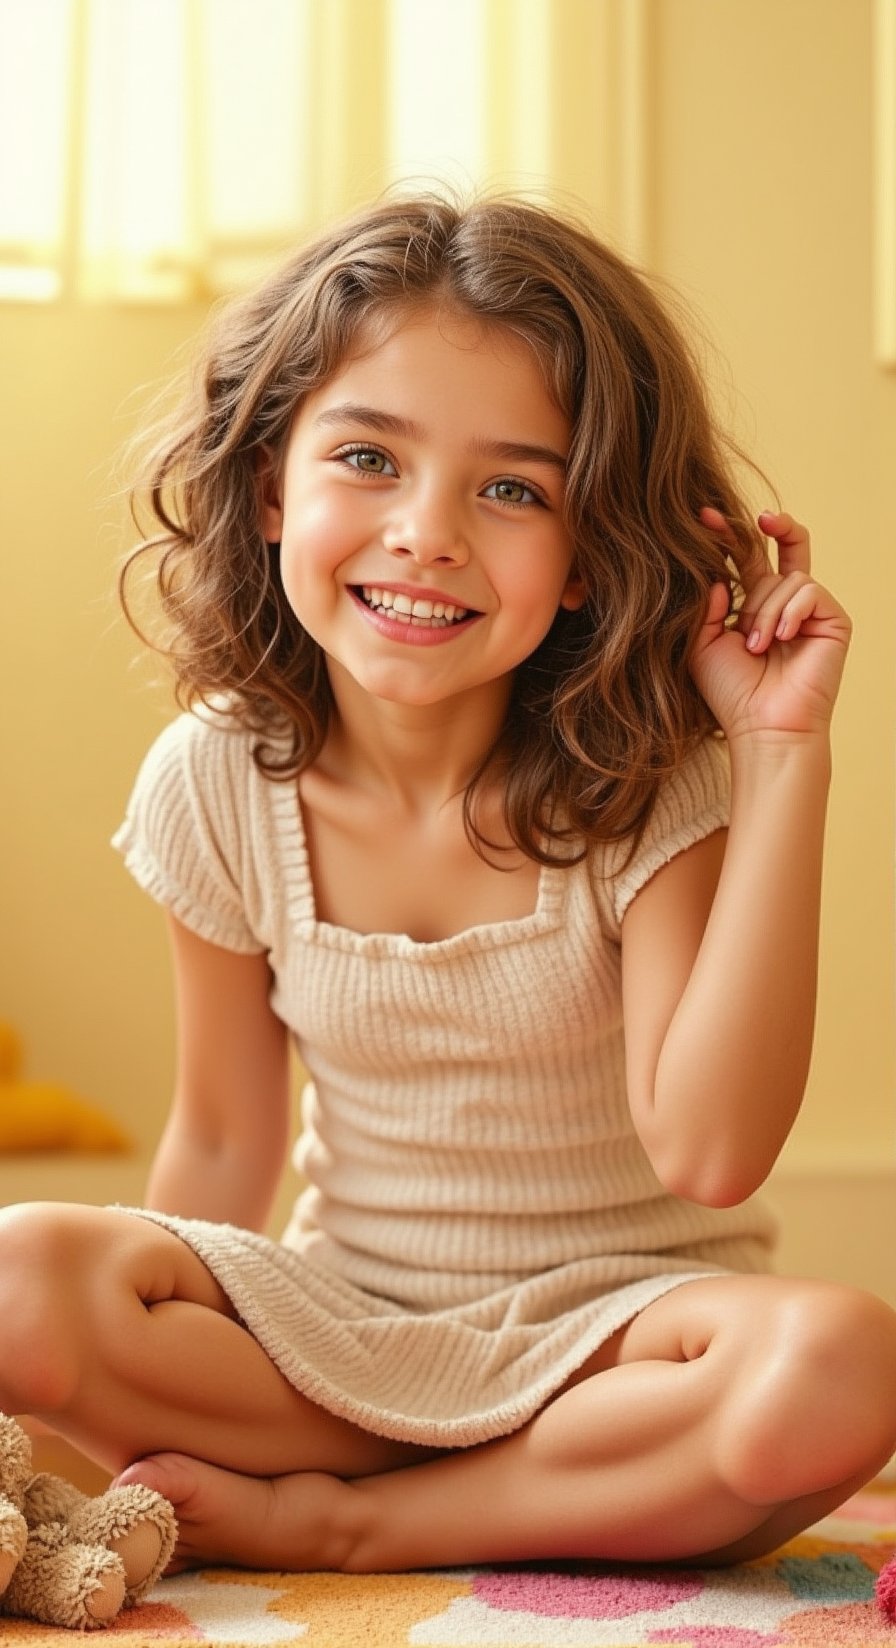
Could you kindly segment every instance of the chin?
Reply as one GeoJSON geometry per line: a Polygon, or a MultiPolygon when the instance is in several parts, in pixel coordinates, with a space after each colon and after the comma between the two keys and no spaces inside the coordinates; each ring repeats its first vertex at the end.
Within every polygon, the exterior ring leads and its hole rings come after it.
{"type": "Polygon", "coordinates": [[[380,701],[415,708],[423,708],[436,705],[457,694],[423,688],[412,690],[402,687],[386,685],[364,687],[370,696],[380,701]]]}
{"type": "Polygon", "coordinates": [[[440,686],[432,680],[422,679],[415,681],[409,680],[406,673],[383,670],[353,676],[358,687],[373,699],[383,702],[415,708],[429,707],[463,695],[456,688],[440,686]]]}

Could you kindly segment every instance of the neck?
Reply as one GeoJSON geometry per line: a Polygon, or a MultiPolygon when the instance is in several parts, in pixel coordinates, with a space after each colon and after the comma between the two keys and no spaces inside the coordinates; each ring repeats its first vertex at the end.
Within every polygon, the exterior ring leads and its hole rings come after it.
{"type": "Polygon", "coordinates": [[[410,813],[433,813],[464,792],[473,776],[496,743],[505,720],[512,682],[509,678],[434,705],[407,705],[374,698],[359,689],[347,672],[330,663],[333,710],[324,748],[316,765],[333,778],[365,788],[410,813]]]}

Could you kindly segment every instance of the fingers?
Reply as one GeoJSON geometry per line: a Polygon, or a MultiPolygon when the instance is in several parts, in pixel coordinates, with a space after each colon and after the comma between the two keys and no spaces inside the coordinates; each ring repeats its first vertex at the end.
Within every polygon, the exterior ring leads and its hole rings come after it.
{"type": "Polygon", "coordinates": [[[730,606],[730,594],[728,586],[723,583],[716,583],[710,589],[704,622],[708,627],[723,628],[728,617],[730,606]]]}
{"type": "MultiPolygon", "coordinates": [[[[810,536],[807,528],[788,513],[765,510],[758,516],[758,524],[765,535],[777,543],[778,573],[785,576],[792,572],[809,573],[811,564],[810,536]]],[[[732,549],[737,548],[737,541],[730,525],[723,513],[711,505],[700,509],[700,520],[732,549]]],[[[767,555],[765,571],[773,570],[767,555]]]]}
{"type": "Polygon", "coordinates": [[[764,511],[758,518],[758,523],[763,531],[777,542],[779,573],[785,576],[792,572],[809,573],[811,563],[810,538],[807,528],[785,512],[764,511]]]}
{"type": "Polygon", "coordinates": [[[726,539],[729,543],[734,544],[734,536],[724,514],[713,506],[703,506],[699,512],[701,521],[711,529],[726,539]]]}
{"type": "Polygon", "coordinates": [[[725,550],[738,561],[741,580],[748,583],[773,570],[766,550],[757,545],[747,564],[743,565],[743,545],[739,543],[730,523],[722,512],[713,506],[704,506],[700,511],[700,519],[723,543],[725,550]]]}
{"type": "Polygon", "coordinates": [[[737,539],[728,520],[722,512],[713,506],[704,506],[699,511],[700,520],[717,536],[723,540],[726,546],[731,549],[737,549],[737,539]]]}
{"type": "MultiPolygon", "coordinates": [[[[818,614],[819,602],[824,603],[825,592],[810,577],[811,552],[808,529],[788,513],[766,510],[757,518],[760,528],[777,546],[778,572],[774,571],[767,554],[763,561],[757,557],[755,576],[751,578],[744,572],[745,596],[735,627],[746,637],[749,650],[755,653],[765,652],[774,640],[786,641],[795,639],[802,627],[818,614]]],[[[735,535],[724,514],[714,507],[706,506],[700,510],[700,520],[730,548],[736,547],[735,535]]]]}
{"type": "Polygon", "coordinates": [[[787,641],[796,638],[803,625],[815,615],[822,597],[821,587],[801,572],[794,572],[785,577],[767,578],[751,590],[738,619],[738,629],[747,636],[747,646],[751,652],[764,652],[774,640],[787,641]]]}

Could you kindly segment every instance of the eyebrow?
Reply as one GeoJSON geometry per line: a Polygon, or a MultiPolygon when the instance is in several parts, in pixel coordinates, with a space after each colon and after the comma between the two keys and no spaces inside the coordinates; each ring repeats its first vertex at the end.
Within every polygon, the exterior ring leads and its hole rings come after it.
{"type": "MultiPolygon", "coordinates": [[[[411,421],[379,409],[358,403],[347,402],[322,412],[315,421],[316,425],[326,427],[348,423],[359,423],[379,432],[419,441],[424,433],[421,426],[411,421]]],[[[475,437],[470,443],[470,450],[475,456],[520,462],[531,462],[549,465],[566,474],[567,461],[563,454],[548,446],[513,440],[489,440],[483,437],[475,437]]]]}

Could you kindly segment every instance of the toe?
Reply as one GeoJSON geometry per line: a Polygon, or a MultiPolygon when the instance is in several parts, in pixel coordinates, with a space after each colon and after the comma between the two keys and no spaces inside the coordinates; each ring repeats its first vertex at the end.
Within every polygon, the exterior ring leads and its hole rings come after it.
{"type": "Polygon", "coordinates": [[[113,1487],[124,1487],[141,1484],[160,1494],[177,1509],[190,1500],[196,1489],[196,1463],[186,1456],[175,1453],[162,1453],[149,1456],[133,1463],[117,1476],[112,1484],[113,1487]]]}

